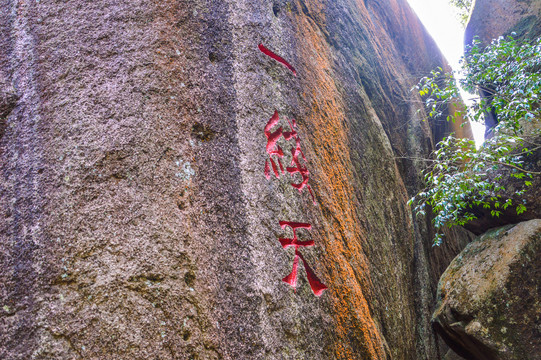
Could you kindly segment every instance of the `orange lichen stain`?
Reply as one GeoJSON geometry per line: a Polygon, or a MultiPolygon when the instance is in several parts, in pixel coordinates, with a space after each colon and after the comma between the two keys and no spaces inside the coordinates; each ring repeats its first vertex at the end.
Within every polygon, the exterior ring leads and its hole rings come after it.
{"type": "Polygon", "coordinates": [[[319,192],[325,212],[323,213],[325,228],[321,230],[321,239],[325,244],[325,270],[325,281],[329,288],[337,337],[334,350],[336,359],[385,359],[384,343],[371,315],[366,297],[371,291],[368,263],[361,247],[366,238],[356,212],[361,205],[355,195],[353,170],[351,165],[345,114],[339,91],[334,80],[329,74],[331,67],[329,48],[321,32],[311,19],[301,13],[296,16],[297,30],[301,45],[299,59],[305,59],[304,69],[310,69],[309,73],[305,71],[302,76],[303,88],[314,90],[306,93],[304,98],[311,104],[311,111],[307,114],[309,131],[307,143],[311,144],[311,161],[312,173],[317,174],[319,192]]]}

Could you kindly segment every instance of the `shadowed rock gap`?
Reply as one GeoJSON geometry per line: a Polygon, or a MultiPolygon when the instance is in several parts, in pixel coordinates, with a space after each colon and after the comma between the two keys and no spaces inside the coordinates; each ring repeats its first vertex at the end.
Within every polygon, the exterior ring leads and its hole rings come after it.
{"type": "MultiPolygon", "coordinates": [[[[0,85],[3,91],[17,90],[3,100],[8,100],[5,113],[1,113],[4,122],[9,115],[9,121],[1,124],[6,138],[0,138],[0,143],[10,143],[10,147],[2,146],[0,153],[0,167],[3,181],[0,190],[0,216],[3,220],[0,227],[1,238],[4,248],[0,255],[0,268],[3,269],[0,276],[0,296],[6,318],[0,325],[3,340],[23,357],[29,357],[37,347],[37,336],[36,317],[40,304],[36,300],[36,295],[46,292],[48,280],[52,275],[46,263],[42,261],[49,245],[43,226],[44,211],[47,189],[42,172],[46,166],[42,159],[42,150],[45,145],[41,136],[44,128],[40,114],[40,84],[37,78],[36,29],[30,18],[35,16],[35,9],[32,2],[23,1],[19,2],[3,1],[2,9],[7,10],[1,17],[2,42],[0,44],[0,71],[5,78],[0,85]],[[15,17],[16,12],[21,16],[15,17]]],[[[6,358],[10,356],[4,346],[0,350],[0,357],[6,358]]]]}

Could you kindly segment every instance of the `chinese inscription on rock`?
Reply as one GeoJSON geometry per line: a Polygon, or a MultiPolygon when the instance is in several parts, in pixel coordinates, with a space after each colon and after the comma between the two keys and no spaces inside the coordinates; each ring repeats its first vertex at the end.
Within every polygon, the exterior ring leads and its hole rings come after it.
{"type": "MultiPolygon", "coordinates": [[[[309,172],[306,165],[307,161],[305,156],[301,149],[301,143],[300,138],[297,132],[297,126],[294,119],[288,119],[289,131],[284,131],[283,127],[276,128],[279,124],[280,120],[278,111],[275,109],[274,113],[268,121],[264,128],[264,133],[267,139],[266,152],[268,157],[265,162],[264,170],[264,174],[268,181],[271,179],[271,169],[275,177],[279,178],[287,172],[293,178],[298,172],[301,178],[299,183],[293,182],[290,184],[302,194],[303,189],[307,189],[311,197],[313,203],[316,204],[314,195],[309,184],[309,172]],[[284,169],[283,162],[285,155],[283,150],[277,142],[282,138],[286,141],[295,141],[291,148],[291,161],[289,166],[284,169]]],[[[296,290],[299,259],[302,260],[310,287],[316,296],[320,296],[327,287],[320,281],[305,259],[298,248],[314,246],[314,240],[300,241],[297,237],[297,229],[311,230],[311,224],[291,221],[279,221],[280,226],[284,231],[288,226],[293,232],[293,238],[280,238],[278,239],[284,249],[290,247],[295,247],[295,252],[292,270],[290,274],[281,279],[296,290]]],[[[287,61],[270,50],[263,45],[259,44],[259,50],[264,54],[277,61],[290,70],[296,77],[296,71],[287,61]]]]}

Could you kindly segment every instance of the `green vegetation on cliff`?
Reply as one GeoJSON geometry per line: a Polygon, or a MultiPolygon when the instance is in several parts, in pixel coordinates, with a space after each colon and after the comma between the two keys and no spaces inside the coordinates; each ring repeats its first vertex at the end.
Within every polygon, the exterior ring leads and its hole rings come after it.
{"type": "MultiPolygon", "coordinates": [[[[427,160],[429,165],[423,172],[426,188],[409,201],[414,204],[417,215],[424,215],[428,208],[436,215],[433,220],[437,233],[434,243],[438,246],[442,240],[442,228],[463,225],[477,218],[472,209],[478,208],[489,209],[491,216],[499,217],[508,207],[515,207],[517,215],[527,210],[525,204],[513,200],[521,197],[532,184],[531,179],[541,173],[525,170],[525,160],[527,156],[541,147],[539,143],[539,121],[541,117],[541,38],[533,42],[521,41],[508,37],[500,38],[484,49],[476,41],[462,61],[461,76],[458,81],[463,89],[470,93],[482,95],[463,111],[458,111],[453,115],[447,116],[447,121],[455,121],[455,117],[462,116],[471,121],[485,121],[491,119],[493,123],[484,144],[477,148],[473,140],[456,138],[451,134],[439,143],[433,159],[427,160]],[[515,189],[507,188],[506,184],[513,178],[522,180],[522,185],[515,189]]],[[[422,79],[416,88],[425,99],[430,117],[436,119],[442,116],[448,105],[460,101],[460,95],[454,75],[438,69],[429,76],[422,79]]]]}

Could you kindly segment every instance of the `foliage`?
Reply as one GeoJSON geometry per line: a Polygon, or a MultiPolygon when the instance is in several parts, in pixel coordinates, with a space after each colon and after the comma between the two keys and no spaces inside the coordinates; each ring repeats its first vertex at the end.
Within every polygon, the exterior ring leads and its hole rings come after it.
{"type": "MultiPolygon", "coordinates": [[[[424,215],[428,207],[436,214],[433,221],[437,232],[434,244],[439,245],[442,239],[442,228],[463,225],[476,218],[471,210],[477,206],[490,210],[492,216],[498,216],[509,207],[514,207],[518,215],[526,210],[523,203],[513,203],[509,196],[523,194],[532,183],[531,178],[540,173],[524,170],[524,157],[541,146],[535,143],[539,130],[533,130],[541,117],[541,108],[539,99],[541,95],[541,38],[534,42],[521,42],[510,37],[498,39],[483,50],[477,40],[461,63],[462,68],[458,84],[471,94],[481,90],[486,96],[476,99],[463,111],[447,116],[447,121],[456,121],[456,117],[462,117],[470,121],[483,121],[485,114],[491,112],[496,114],[498,122],[490,137],[478,149],[472,140],[455,138],[452,134],[439,143],[433,159],[426,159],[430,165],[423,171],[426,188],[409,201],[416,204],[415,211],[418,215],[424,215]],[[508,178],[522,179],[524,186],[512,195],[503,185],[508,178]]],[[[431,76],[423,78],[415,88],[424,98],[431,118],[441,118],[449,110],[449,105],[460,101],[460,94],[454,74],[442,73],[441,68],[432,72],[431,76]]]]}
{"type": "Polygon", "coordinates": [[[449,2],[452,6],[456,8],[459,20],[463,26],[465,26],[467,22],[472,5],[473,0],[449,0],[449,2]]]}

